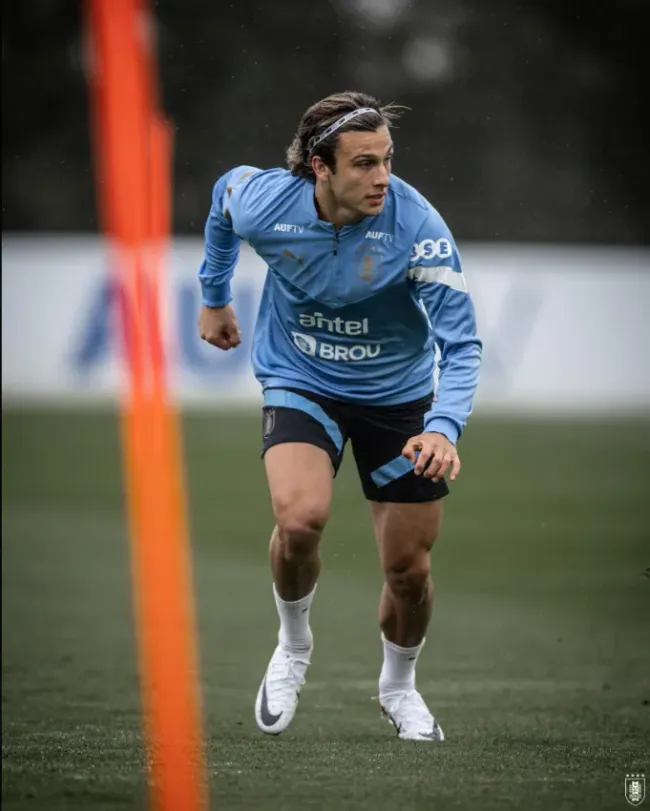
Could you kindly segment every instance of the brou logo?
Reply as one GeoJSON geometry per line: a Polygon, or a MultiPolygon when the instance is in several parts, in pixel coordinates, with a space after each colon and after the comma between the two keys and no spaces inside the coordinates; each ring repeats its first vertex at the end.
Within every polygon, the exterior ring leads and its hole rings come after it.
{"type": "Polygon", "coordinates": [[[451,241],[445,238],[437,239],[426,239],[418,243],[414,244],[410,258],[410,263],[413,263],[421,259],[428,260],[436,258],[446,259],[452,255],[451,241]]]}
{"type": "Polygon", "coordinates": [[[318,341],[314,336],[292,331],[292,335],[295,346],[304,354],[312,357],[339,362],[358,362],[377,357],[381,350],[380,344],[361,344],[349,346],[318,341]]]}
{"type": "Polygon", "coordinates": [[[280,223],[275,223],[273,230],[275,231],[295,233],[304,233],[304,227],[292,224],[280,223]]]}

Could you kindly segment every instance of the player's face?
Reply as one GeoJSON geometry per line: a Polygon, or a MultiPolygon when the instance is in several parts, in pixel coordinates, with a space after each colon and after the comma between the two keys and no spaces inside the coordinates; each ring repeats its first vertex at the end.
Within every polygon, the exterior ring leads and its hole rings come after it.
{"type": "Polygon", "coordinates": [[[336,171],[329,173],[328,182],[337,207],[366,216],[377,216],[383,208],[390,179],[393,145],[388,128],[383,126],[374,132],[356,131],[346,132],[340,135],[336,157],[336,171]]]}

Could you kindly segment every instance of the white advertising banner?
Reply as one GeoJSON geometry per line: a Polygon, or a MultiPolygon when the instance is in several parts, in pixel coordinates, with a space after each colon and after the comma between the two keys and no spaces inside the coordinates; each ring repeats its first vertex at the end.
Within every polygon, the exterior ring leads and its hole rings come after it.
{"type": "MultiPolygon", "coordinates": [[[[621,247],[567,247],[503,244],[459,244],[485,348],[476,409],[550,412],[650,409],[650,251],[621,247]]],[[[113,401],[124,378],[116,313],[116,300],[104,242],[97,237],[3,235],[2,276],[2,375],[4,400],[46,402],[113,401]]],[[[233,284],[234,302],[244,340],[240,349],[224,353],[201,342],[197,332],[200,292],[196,276],[203,254],[202,238],[174,238],[167,260],[166,335],[172,391],[181,404],[259,403],[260,391],[250,367],[251,338],[266,270],[264,263],[244,244],[233,284]]]]}

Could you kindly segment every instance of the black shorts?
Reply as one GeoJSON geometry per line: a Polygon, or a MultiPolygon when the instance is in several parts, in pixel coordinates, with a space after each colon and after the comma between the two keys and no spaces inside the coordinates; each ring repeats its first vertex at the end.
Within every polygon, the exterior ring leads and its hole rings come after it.
{"type": "Polygon", "coordinates": [[[436,482],[413,473],[413,466],[401,453],[407,440],[423,431],[425,415],[432,403],[432,395],[410,403],[388,406],[368,406],[340,401],[299,389],[266,389],[263,411],[263,454],[273,445],[301,441],[321,448],[329,454],[336,475],[342,460],[346,442],[350,440],[364,494],[368,500],[379,502],[424,502],[438,499],[450,493],[444,479],[436,482]]]}

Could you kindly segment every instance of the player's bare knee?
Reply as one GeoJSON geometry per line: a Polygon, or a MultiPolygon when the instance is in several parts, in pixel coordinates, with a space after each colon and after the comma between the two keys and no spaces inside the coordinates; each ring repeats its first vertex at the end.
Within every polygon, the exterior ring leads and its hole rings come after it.
{"type": "Polygon", "coordinates": [[[276,520],[284,558],[288,561],[298,562],[302,560],[307,560],[315,554],[317,549],[320,538],[328,517],[327,509],[316,503],[302,503],[298,502],[281,509],[277,504],[275,510],[276,520]]]}
{"type": "Polygon", "coordinates": [[[430,565],[428,555],[420,557],[396,562],[386,568],[385,575],[387,586],[396,598],[414,604],[422,602],[428,593],[430,580],[430,565]]]}

